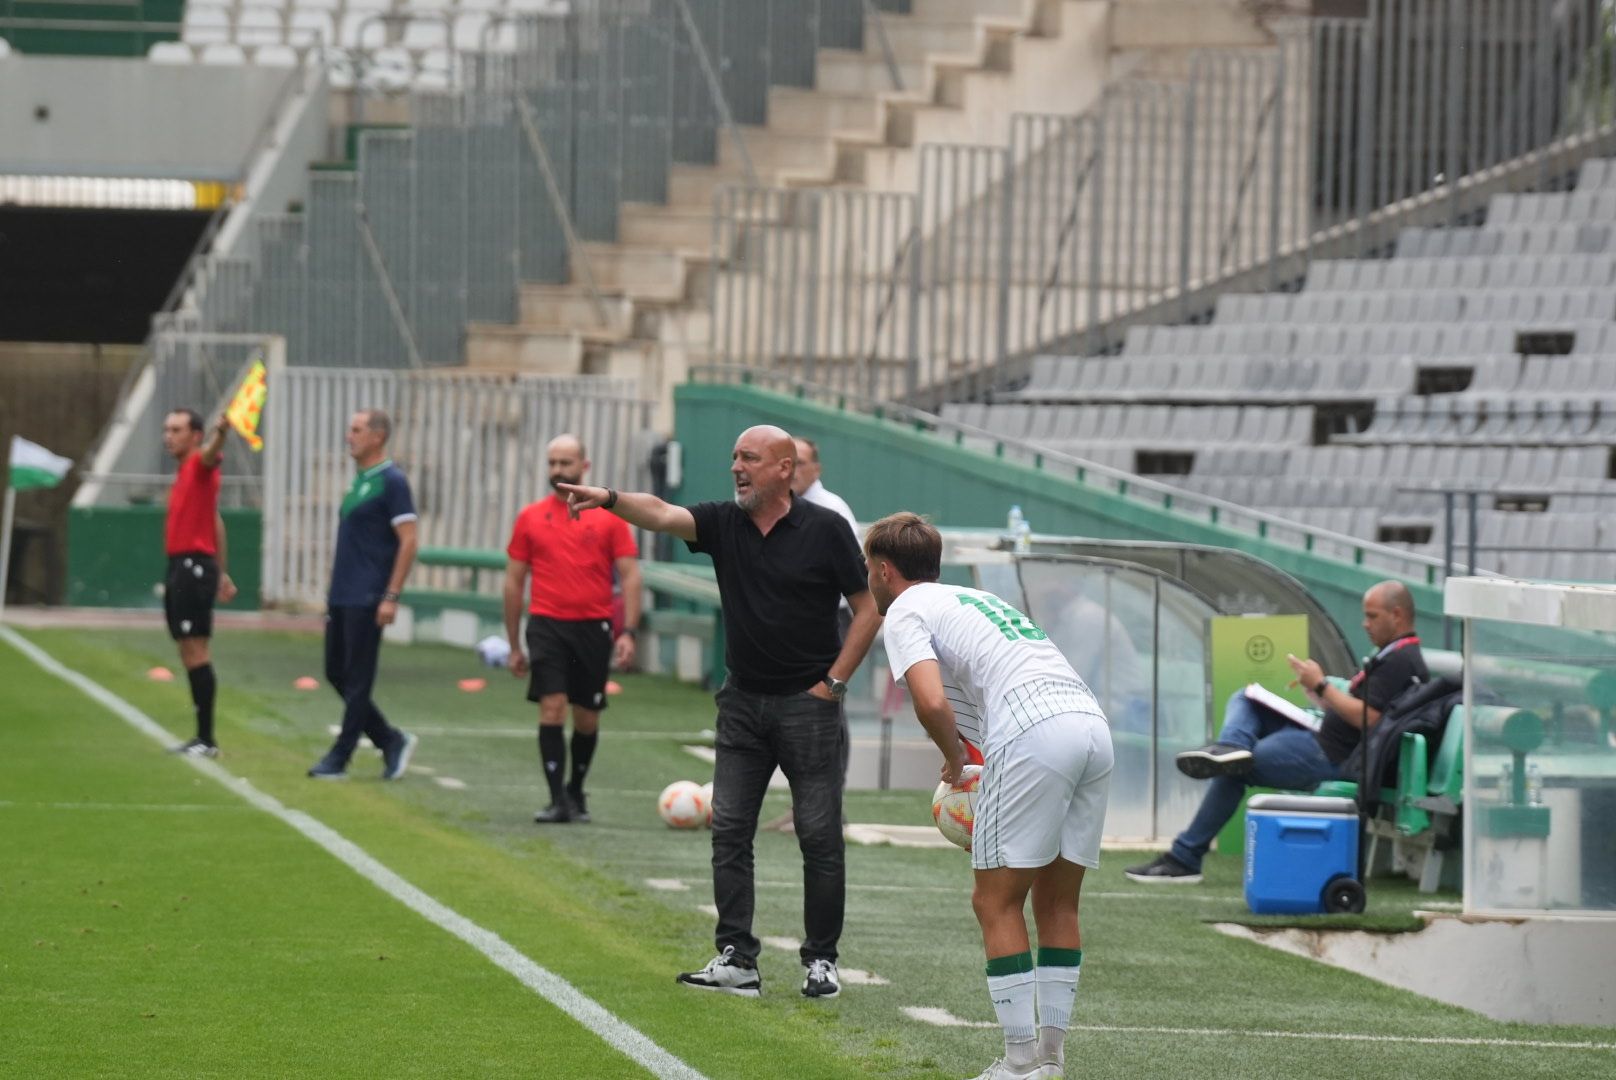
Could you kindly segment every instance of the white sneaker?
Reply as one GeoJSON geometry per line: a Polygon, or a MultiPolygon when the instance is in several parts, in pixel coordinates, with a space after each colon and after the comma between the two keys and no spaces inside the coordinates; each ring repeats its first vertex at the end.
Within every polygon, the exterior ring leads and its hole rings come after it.
{"type": "Polygon", "coordinates": [[[682,973],[675,978],[679,984],[696,989],[714,991],[755,998],[760,996],[761,986],[760,976],[755,965],[749,967],[735,952],[733,946],[726,946],[723,951],[698,971],[682,973]]]}
{"type": "Polygon", "coordinates": [[[814,959],[807,964],[806,975],[801,991],[804,997],[828,999],[837,997],[840,991],[839,974],[835,962],[824,959],[814,959]]]}
{"type": "Polygon", "coordinates": [[[999,1059],[990,1065],[987,1069],[971,1080],[1041,1080],[1045,1077],[1058,1077],[1062,1075],[1058,1070],[1051,1072],[1046,1071],[1050,1066],[1033,1064],[1024,1071],[1013,1067],[1005,1059],[999,1059]]]}

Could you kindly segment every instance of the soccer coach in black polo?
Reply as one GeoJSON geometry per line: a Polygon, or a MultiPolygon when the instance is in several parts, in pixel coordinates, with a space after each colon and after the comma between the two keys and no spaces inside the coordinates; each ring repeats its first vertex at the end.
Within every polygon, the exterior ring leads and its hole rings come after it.
{"type": "Polygon", "coordinates": [[[790,489],[796,447],[790,434],[775,426],[757,426],[742,432],[732,450],[733,501],[703,502],[690,507],[673,506],[650,494],[558,483],[574,512],[604,506],[635,526],[678,536],[692,551],[711,555],[720,588],[729,675],[716,697],[718,707],[712,841],[717,955],[704,968],[678,976],[682,985],[752,997],[760,993],[759,942],[751,931],[754,912],[753,843],[767,783],[778,765],[790,782],[804,867],[804,996],[829,998],[838,995],[837,949],[845,908],[844,840],[842,835],[843,743],[842,695],[880,626],[860,551],[845,521],[834,512],[794,497],[790,489]],[[845,595],[855,616],[844,643],[839,640],[837,610],[845,595]]]}

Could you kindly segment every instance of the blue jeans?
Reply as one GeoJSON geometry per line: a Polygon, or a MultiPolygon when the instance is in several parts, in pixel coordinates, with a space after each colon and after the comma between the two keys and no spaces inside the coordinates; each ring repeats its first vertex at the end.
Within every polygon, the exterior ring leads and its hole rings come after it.
{"type": "Polygon", "coordinates": [[[1244,776],[1217,776],[1208,781],[1208,789],[1192,822],[1175,839],[1170,850],[1173,859],[1193,870],[1199,871],[1203,857],[1217,834],[1238,810],[1248,785],[1309,791],[1323,781],[1340,778],[1339,768],[1327,758],[1313,733],[1259,705],[1237,691],[1227,703],[1223,727],[1217,742],[1249,749],[1253,754],[1253,770],[1244,776]]]}
{"type": "Polygon", "coordinates": [[[847,727],[840,704],[804,694],[771,695],[746,692],[726,681],[716,696],[718,707],[712,831],[713,895],[720,914],[715,937],[718,950],[731,945],[739,955],[755,963],[761,946],[752,932],[755,893],[753,843],[767,786],[778,765],[790,783],[794,812],[794,828],[803,860],[805,938],[800,952],[804,965],[815,958],[836,961],[845,908],[845,852],[842,828],[842,803],[847,727]]]}

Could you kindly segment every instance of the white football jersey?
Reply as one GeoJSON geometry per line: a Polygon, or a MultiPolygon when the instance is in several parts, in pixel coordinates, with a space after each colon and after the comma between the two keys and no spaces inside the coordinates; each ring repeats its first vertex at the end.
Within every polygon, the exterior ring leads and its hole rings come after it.
{"type": "Polygon", "coordinates": [[[886,615],[882,632],[893,678],[902,686],[912,665],[925,660],[937,660],[961,735],[985,752],[1045,718],[1069,712],[1101,713],[1088,688],[1044,632],[1019,611],[995,595],[971,588],[928,582],[911,585],[895,600],[886,615]]]}

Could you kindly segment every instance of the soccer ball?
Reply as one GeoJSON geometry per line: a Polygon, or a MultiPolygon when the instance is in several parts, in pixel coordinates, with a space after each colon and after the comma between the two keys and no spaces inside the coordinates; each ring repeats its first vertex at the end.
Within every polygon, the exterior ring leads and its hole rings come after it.
{"type": "Polygon", "coordinates": [[[982,766],[967,763],[963,769],[959,783],[951,786],[939,782],[932,801],[932,816],[941,834],[952,843],[967,851],[971,850],[974,825],[974,809],[981,778],[982,766]]]}
{"type": "Polygon", "coordinates": [[[705,808],[705,815],[704,824],[708,827],[712,826],[713,806],[713,783],[710,781],[700,786],[700,792],[705,808]]]}
{"type": "Polygon", "coordinates": [[[502,637],[495,635],[491,635],[478,642],[476,648],[479,658],[484,665],[493,668],[505,667],[512,651],[508,642],[502,637]]]}
{"type": "Polygon", "coordinates": [[[659,795],[657,804],[659,814],[666,824],[673,828],[690,829],[700,827],[708,817],[709,805],[701,786],[690,780],[681,780],[668,785],[659,795]]]}

